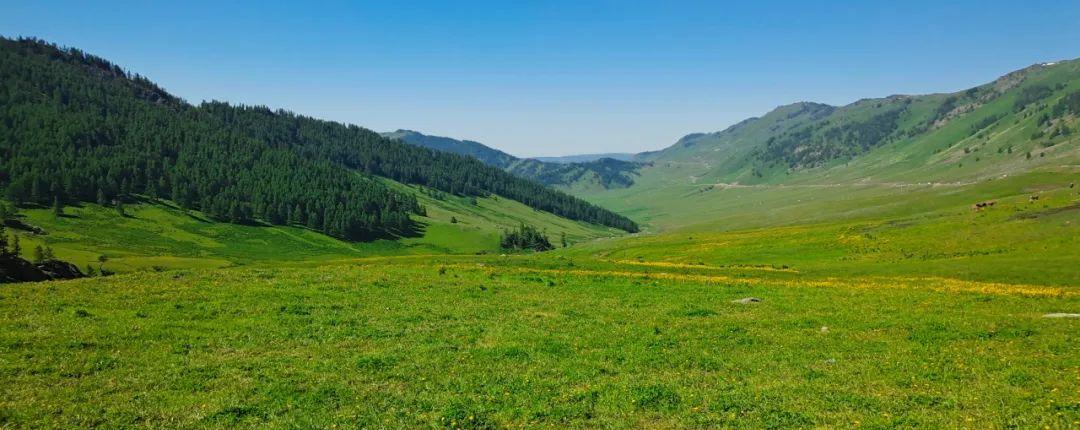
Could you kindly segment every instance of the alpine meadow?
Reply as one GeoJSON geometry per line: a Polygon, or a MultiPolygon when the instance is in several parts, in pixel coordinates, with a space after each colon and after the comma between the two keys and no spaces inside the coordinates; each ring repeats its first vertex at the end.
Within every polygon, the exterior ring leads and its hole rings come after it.
{"type": "Polygon", "coordinates": [[[1075,4],[987,6],[975,15],[996,25],[955,24],[965,30],[947,34],[898,22],[915,16],[958,21],[949,6],[828,5],[828,18],[793,3],[772,5],[786,11],[680,4],[668,8],[605,4],[494,4],[336,5],[333,11],[273,2],[257,6],[164,6],[8,5],[0,29],[0,429],[345,429],[497,429],[510,428],[715,429],[1059,429],[1080,428],[1080,63],[1075,50],[1080,10],[1075,4]],[[667,141],[655,141],[653,130],[683,130],[667,141]],[[892,53],[869,46],[870,40],[894,42],[892,53]],[[801,94],[831,94],[820,101],[798,101],[801,94]],[[151,46],[167,33],[175,45],[151,46]],[[988,65],[1017,64],[985,75],[988,65]]]}

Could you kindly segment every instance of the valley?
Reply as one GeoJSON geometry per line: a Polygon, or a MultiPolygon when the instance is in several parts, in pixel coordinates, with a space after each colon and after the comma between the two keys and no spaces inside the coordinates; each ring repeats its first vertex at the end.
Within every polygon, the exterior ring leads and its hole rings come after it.
{"type": "Polygon", "coordinates": [[[887,96],[836,106],[810,102],[791,103],[715,132],[691,133],[660,151],[524,159],[477,142],[402,130],[387,133],[267,107],[213,102],[189,104],[147,79],[93,55],[34,39],[0,39],[0,189],[4,190],[4,258],[72,263],[88,277],[0,286],[0,428],[1075,428],[1080,421],[1078,332],[1080,289],[1080,60],[1038,64],[954,93],[887,96]],[[517,231],[530,237],[511,247],[506,239],[517,231]]]}

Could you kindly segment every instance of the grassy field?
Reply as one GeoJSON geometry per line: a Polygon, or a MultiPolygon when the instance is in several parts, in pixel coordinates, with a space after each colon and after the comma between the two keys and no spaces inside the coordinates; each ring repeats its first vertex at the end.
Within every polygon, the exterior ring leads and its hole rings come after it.
{"type": "MultiPolygon", "coordinates": [[[[1059,178],[1056,185],[1048,180],[1039,190],[1023,189],[1023,185],[999,181],[965,189],[924,187],[912,190],[893,190],[891,195],[868,190],[866,198],[853,193],[824,201],[809,198],[803,203],[792,201],[791,206],[761,211],[761,216],[753,217],[755,204],[729,206],[727,212],[713,220],[675,229],[664,233],[591,242],[567,251],[571,255],[618,261],[670,262],[688,264],[787,267],[812,276],[913,275],[1021,283],[1028,282],[1080,286],[1080,270],[1075,269],[1080,257],[1080,195],[1059,178]],[[992,208],[973,212],[968,202],[982,201],[993,195],[1002,196],[992,208]],[[835,219],[831,223],[815,217],[820,212],[830,213],[835,219]],[[717,225],[749,225],[753,228],[725,229],[717,225]],[[938,210],[930,210],[943,200],[954,204],[938,210]],[[758,223],[771,223],[777,226],[760,228],[758,223]],[[1036,202],[1029,199],[1035,193],[1040,197],[1036,202]]],[[[779,204],[784,198],[759,190],[741,194],[760,197],[758,203],[779,204]]]]}
{"type": "Polygon", "coordinates": [[[108,256],[103,268],[116,272],[194,268],[211,268],[256,264],[276,264],[289,261],[322,261],[380,255],[436,254],[469,254],[499,252],[498,241],[503,230],[515,228],[523,222],[545,230],[554,237],[565,232],[569,242],[619,235],[617,230],[569,220],[532,209],[515,201],[494,197],[473,199],[451,196],[435,199],[416,188],[386,181],[400,190],[414,193],[427,209],[427,217],[416,217],[423,227],[422,236],[362,243],[343,242],[302,227],[259,225],[251,226],[216,222],[195,211],[184,211],[165,201],[126,205],[126,216],[121,216],[112,208],[89,204],[66,207],[64,216],[56,217],[50,209],[22,209],[23,221],[46,230],[46,236],[19,232],[27,258],[35,245],[51,245],[59,259],[74,262],[81,268],[91,265],[97,268],[99,255],[108,256]]]}
{"type": "Polygon", "coordinates": [[[45,209],[25,211],[25,220],[49,231],[44,237],[26,236],[27,249],[43,237],[64,258],[87,264],[104,250],[107,268],[127,272],[111,277],[3,286],[0,297],[0,428],[1032,428],[1080,427],[1078,319],[1045,318],[1046,313],[1080,313],[1077,189],[1068,185],[1076,175],[1066,168],[967,184],[904,186],[869,184],[807,189],[795,186],[731,187],[668,196],[651,204],[653,233],[625,235],[560,219],[502,199],[433,198],[413,188],[428,210],[423,237],[351,245],[299,228],[219,224],[160,203],[130,206],[128,218],[94,205],[67,209],[68,217],[55,217],[45,209]],[[523,256],[494,256],[498,231],[522,222],[538,224],[552,233],[566,231],[575,247],[523,256]],[[992,209],[972,211],[971,202],[997,199],[992,209]],[[664,213],[698,206],[681,221],[664,213]],[[732,303],[747,296],[761,298],[760,304],[732,303]]]}
{"type": "Polygon", "coordinates": [[[465,256],[378,258],[331,264],[136,273],[103,278],[21,285],[0,290],[0,428],[694,428],[1075,428],[1080,422],[1078,320],[1043,318],[1045,313],[1077,311],[1080,301],[1076,290],[1061,286],[985,283],[932,278],[872,277],[819,278],[783,270],[667,264],[616,263],[546,256],[500,258],[465,256]],[[731,303],[749,295],[763,300],[755,305],[731,303]]]}
{"type": "Polygon", "coordinates": [[[22,234],[24,250],[46,242],[63,258],[84,266],[107,254],[106,268],[122,274],[103,278],[3,286],[0,297],[0,428],[1074,428],[1080,425],[1078,319],[1044,318],[1045,313],[1080,313],[1080,262],[1078,178],[1074,166],[1066,166],[965,183],[797,183],[741,186],[685,184],[669,170],[646,172],[635,187],[590,197],[649,223],[646,234],[629,235],[561,219],[504,199],[435,198],[415,188],[391,184],[416,194],[428,210],[423,236],[361,244],[344,243],[302,228],[220,224],[161,202],[128,206],[128,217],[92,204],[68,208],[61,218],[44,209],[24,210],[24,220],[50,232],[43,236],[22,234]],[[499,231],[523,222],[541,227],[554,237],[564,231],[575,247],[529,256],[496,256],[499,231]],[[996,199],[994,208],[973,212],[971,203],[996,199]],[[746,296],[763,299],[755,304],[731,303],[746,296]]]}

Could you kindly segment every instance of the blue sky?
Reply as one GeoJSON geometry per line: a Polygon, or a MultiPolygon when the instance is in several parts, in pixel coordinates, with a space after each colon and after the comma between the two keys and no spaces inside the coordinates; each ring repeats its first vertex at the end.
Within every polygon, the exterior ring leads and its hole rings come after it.
{"type": "Polygon", "coordinates": [[[1080,57],[1080,1],[782,1],[741,4],[718,2],[549,1],[445,2],[166,2],[0,1],[0,35],[33,36],[100,55],[153,80],[190,102],[213,99],[270,106],[383,131],[401,128],[479,141],[521,156],[558,155],[592,152],[632,152],[663,148],[689,132],[718,130],[747,117],[759,115],[778,105],[805,100],[842,105],[864,97],[960,90],[1036,62],[1080,57]]]}

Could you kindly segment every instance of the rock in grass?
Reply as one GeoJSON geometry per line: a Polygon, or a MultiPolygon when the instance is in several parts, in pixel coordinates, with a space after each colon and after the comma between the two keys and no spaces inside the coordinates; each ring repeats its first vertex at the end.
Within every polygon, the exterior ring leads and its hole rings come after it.
{"type": "Polygon", "coordinates": [[[1080,318],[1080,313],[1050,313],[1043,316],[1045,318],[1080,318]]]}
{"type": "Polygon", "coordinates": [[[754,297],[747,297],[741,299],[733,300],[732,303],[741,304],[748,304],[757,303],[762,301],[762,299],[754,297]]]}

